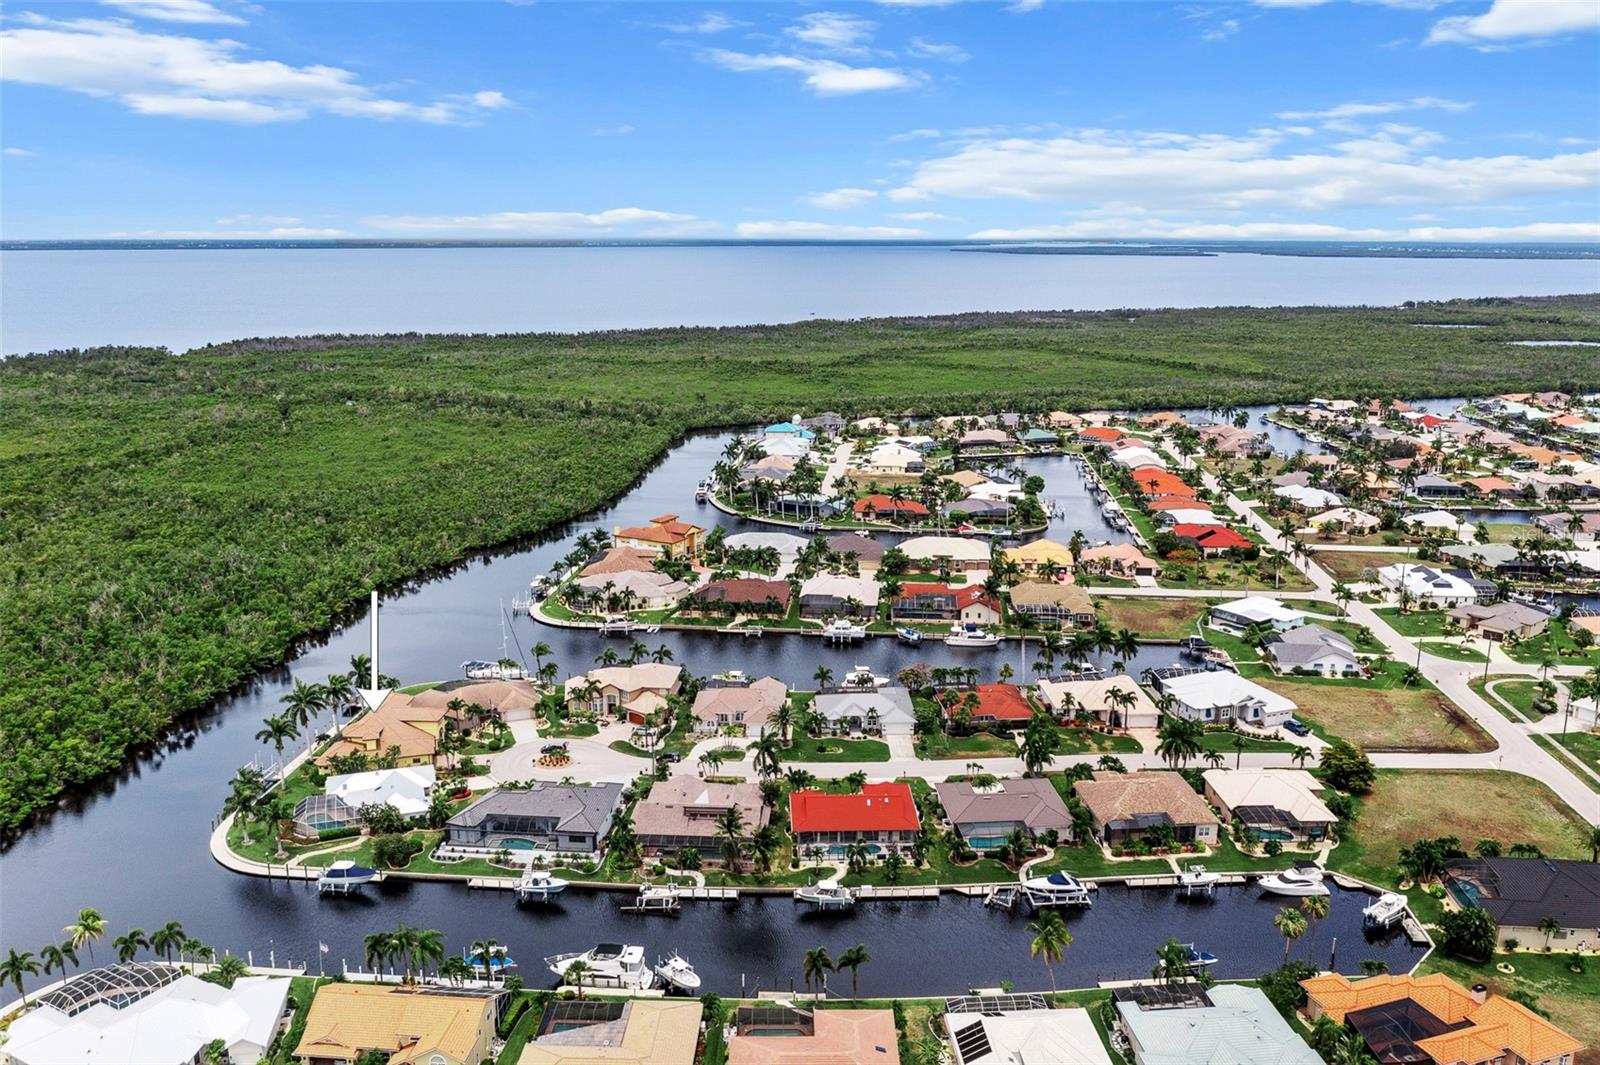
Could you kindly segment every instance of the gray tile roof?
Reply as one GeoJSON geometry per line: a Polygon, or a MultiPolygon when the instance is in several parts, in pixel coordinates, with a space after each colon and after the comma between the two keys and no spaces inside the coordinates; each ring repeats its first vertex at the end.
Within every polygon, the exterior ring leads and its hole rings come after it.
{"type": "Polygon", "coordinates": [[[553,817],[557,819],[557,831],[565,833],[591,832],[600,837],[608,833],[613,814],[620,804],[623,785],[619,783],[568,785],[540,782],[527,790],[498,789],[448,821],[450,827],[475,826],[494,815],[553,817]]]}
{"type": "Polygon", "coordinates": [[[1490,858],[1486,859],[1458,859],[1447,863],[1447,874],[1452,880],[1471,882],[1478,890],[1480,906],[1503,925],[1536,927],[1542,918],[1553,915],[1567,927],[1600,927],[1600,865],[1579,861],[1541,858],[1490,858]]]}

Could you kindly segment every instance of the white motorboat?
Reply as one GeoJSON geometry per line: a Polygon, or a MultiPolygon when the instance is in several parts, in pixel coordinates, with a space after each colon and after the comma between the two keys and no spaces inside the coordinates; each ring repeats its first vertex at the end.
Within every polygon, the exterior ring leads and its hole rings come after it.
{"type": "Polygon", "coordinates": [[[670,989],[693,995],[698,994],[702,981],[692,965],[679,954],[675,952],[664,959],[658,960],[655,970],[657,976],[670,989]]]}
{"type": "Polygon", "coordinates": [[[1179,886],[1186,892],[1210,892],[1221,879],[1221,874],[1212,871],[1208,871],[1204,865],[1197,864],[1188,866],[1179,873],[1179,886]]]}
{"type": "Polygon", "coordinates": [[[956,647],[989,648],[997,646],[1002,639],[999,635],[978,627],[953,624],[945,641],[946,645],[956,647]]]}
{"type": "Polygon", "coordinates": [[[824,639],[831,642],[851,642],[863,640],[867,636],[865,627],[843,618],[836,618],[828,623],[823,629],[822,634],[824,639]]]}
{"type": "Polygon", "coordinates": [[[1401,893],[1385,892],[1374,902],[1363,909],[1363,920],[1366,925],[1386,928],[1405,918],[1409,900],[1401,893]]]}
{"type": "Polygon", "coordinates": [[[837,880],[825,879],[814,885],[806,885],[796,888],[794,892],[794,900],[814,905],[824,909],[845,908],[855,905],[856,896],[851,890],[840,885],[837,880]]]}
{"type": "Polygon", "coordinates": [[[517,968],[517,963],[509,956],[508,949],[503,945],[496,944],[486,953],[475,953],[469,948],[463,951],[463,959],[477,970],[482,970],[487,962],[490,975],[504,976],[507,970],[517,968]]]}
{"type": "Polygon", "coordinates": [[[843,680],[843,687],[864,688],[878,688],[887,686],[891,683],[889,678],[875,675],[869,667],[857,665],[846,674],[843,680]]]}
{"type": "Polygon", "coordinates": [[[319,893],[329,892],[347,893],[377,879],[379,875],[375,869],[358,865],[351,860],[341,860],[333,863],[318,877],[317,886],[319,893]]]}
{"type": "Polygon", "coordinates": [[[1184,951],[1184,960],[1191,966],[1198,968],[1204,968],[1216,964],[1219,960],[1217,956],[1211,953],[1197,949],[1193,943],[1181,945],[1184,951]]]}
{"type": "Polygon", "coordinates": [[[538,901],[548,901],[563,892],[569,885],[569,881],[554,876],[545,870],[529,869],[524,874],[514,890],[519,901],[533,900],[538,901]]]}
{"type": "Polygon", "coordinates": [[[901,626],[896,628],[895,633],[896,639],[905,644],[912,646],[920,645],[923,640],[923,634],[918,630],[909,626],[901,626]]]}
{"type": "Polygon", "coordinates": [[[598,626],[600,634],[604,636],[623,635],[631,634],[637,626],[634,620],[626,615],[607,615],[598,626]]]}
{"type": "Polygon", "coordinates": [[[1066,872],[1055,872],[1046,876],[1031,878],[1023,882],[1023,890],[1029,901],[1035,907],[1066,905],[1093,905],[1087,888],[1076,878],[1066,872]]]}
{"type": "Polygon", "coordinates": [[[647,884],[641,886],[639,894],[633,903],[624,905],[623,909],[638,912],[673,913],[680,908],[680,891],[671,885],[653,885],[647,884]]]}
{"type": "Polygon", "coordinates": [[[1324,872],[1319,867],[1312,866],[1307,868],[1295,868],[1263,877],[1257,882],[1259,887],[1272,894],[1293,897],[1324,896],[1331,894],[1323,882],[1324,872]]]}
{"type": "Polygon", "coordinates": [[[610,943],[603,943],[586,952],[554,955],[545,959],[550,971],[565,981],[568,971],[575,962],[582,961],[587,968],[581,977],[585,986],[634,990],[650,990],[656,985],[656,974],[645,961],[643,948],[639,946],[610,943]]]}
{"type": "Polygon", "coordinates": [[[482,681],[503,681],[526,680],[530,675],[529,671],[520,665],[508,660],[493,662],[478,660],[469,660],[462,663],[461,668],[466,679],[482,681]]]}
{"type": "Polygon", "coordinates": [[[553,589],[554,585],[550,577],[546,575],[541,575],[532,579],[530,583],[530,595],[536,601],[545,599],[553,589]]]}

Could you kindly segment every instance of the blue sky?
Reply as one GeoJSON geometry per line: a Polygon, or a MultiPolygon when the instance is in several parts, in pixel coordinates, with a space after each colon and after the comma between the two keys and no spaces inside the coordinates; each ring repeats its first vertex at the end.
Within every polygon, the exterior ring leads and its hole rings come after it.
{"type": "Polygon", "coordinates": [[[891,237],[1600,240],[1600,4],[1571,0],[1191,3],[961,2],[654,4],[530,2],[245,4],[236,0],[109,0],[97,3],[8,3],[0,28],[4,237],[247,236],[858,238],[891,237]]]}

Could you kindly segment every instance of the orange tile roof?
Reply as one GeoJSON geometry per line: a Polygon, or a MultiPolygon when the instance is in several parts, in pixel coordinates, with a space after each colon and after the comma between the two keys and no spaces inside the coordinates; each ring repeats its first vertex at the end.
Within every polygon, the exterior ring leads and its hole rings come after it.
{"type": "Polygon", "coordinates": [[[1193,498],[1196,491],[1179,477],[1156,466],[1139,467],[1132,472],[1133,481],[1145,496],[1180,496],[1193,498]]]}
{"type": "Polygon", "coordinates": [[[1126,435],[1120,430],[1109,427],[1101,426],[1081,430],[1078,435],[1082,437],[1108,443],[1119,439],[1126,435]]]}
{"type": "Polygon", "coordinates": [[[650,519],[650,525],[618,529],[615,534],[616,538],[668,544],[678,543],[704,530],[693,524],[678,521],[675,513],[650,519]]]}

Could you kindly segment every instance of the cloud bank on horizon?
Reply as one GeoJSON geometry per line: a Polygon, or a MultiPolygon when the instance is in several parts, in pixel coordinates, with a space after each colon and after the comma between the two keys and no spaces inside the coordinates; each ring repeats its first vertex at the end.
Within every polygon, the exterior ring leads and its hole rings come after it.
{"type": "Polygon", "coordinates": [[[53,2],[12,5],[0,19],[0,194],[8,237],[416,237],[1081,240],[1085,238],[1484,241],[1600,241],[1600,65],[1594,63],[1600,4],[1553,0],[1257,0],[1216,5],[880,0],[874,3],[297,5],[221,0],[53,2]]]}

